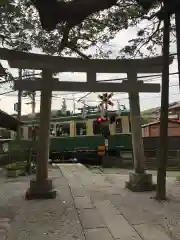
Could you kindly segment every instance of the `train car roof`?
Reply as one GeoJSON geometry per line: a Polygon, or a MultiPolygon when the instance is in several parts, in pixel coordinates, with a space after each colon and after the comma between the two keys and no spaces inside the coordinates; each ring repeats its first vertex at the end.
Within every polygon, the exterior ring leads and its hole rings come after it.
{"type": "MultiPolygon", "coordinates": [[[[82,114],[78,114],[69,116],[65,116],[55,117],[51,118],[51,122],[58,122],[56,121],[60,122],[73,121],[71,120],[81,121],[89,119],[95,119],[101,116],[101,114],[99,113],[91,113],[93,114],[88,114],[85,119],[82,116],[82,114]]],[[[31,120],[33,119],[25,120],[23,122],[24,124],[39,123],[40,119],[39,118],[37,119],[31,120]]],[[[122,111],[120,116],[129,116],[129,111],[122,111]]],[[[115,114],[117,112],[115,111],[114,111],[115,114]]],[[[113,113],[113,111],[111,112],[113,113]]]]}

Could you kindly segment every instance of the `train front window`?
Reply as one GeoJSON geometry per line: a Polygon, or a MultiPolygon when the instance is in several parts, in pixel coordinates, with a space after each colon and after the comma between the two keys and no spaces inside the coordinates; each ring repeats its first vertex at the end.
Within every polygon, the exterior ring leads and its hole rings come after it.
{"type": "Polygon", "coordinates": [[[100,135],[101,133],[101,127],[99,123],[95,120],[93,122],[93,134],[96,135],[100,135]]]}
{"type": "Polygon", "coordinates": [[[76,123],[76,135],[86,135],[86,123],[82,122],[78,122],[80,123],[76,123]]]}
{"type": "Polygon", "coordinates": [[[117,119],[116,122],[116,133],[122,133],[122,123],[121,119],[117,119]]]}

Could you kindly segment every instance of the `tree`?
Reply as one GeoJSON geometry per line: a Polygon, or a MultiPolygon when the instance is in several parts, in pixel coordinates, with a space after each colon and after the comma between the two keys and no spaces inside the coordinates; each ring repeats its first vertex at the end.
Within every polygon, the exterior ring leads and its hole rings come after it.
{"type": "MultiPolygon", "coordinates": [[[[168,157],[168,118],[169,96],[169,45],[170,39],[169,35],[170,23],[170,15],[167,13],[164,19],[163,44],[163,60],[162,81],[161,102],[160,127],[160,134],[159,153],[158,166],[157,177],[157,181],[156,198],[159,200],[165,200],[166,198],[166,168],[168,157]]],[[[164,5],[164,6],[166,10],[167,1],[165,0],[164,5]]]]}
{"type": "MultiPolygon", "coordinates": [[[[74,26],[69,32],[68,41],[63,51],[60,43],[63,38],[63,34],[67,24],[62,22],[56,25],[56,29],[49,32],[43,29],[40,22],[38,19],[38,13],[34,6],[27,0],[21,0],[17,1],[13,0],[4,0],[0,4],[1,11],[0,12],[0,19],[1,23],[0,28],[0,35],[4,46],[14,49],[28,51],[35,47],[39,48],[49,54],[69,55],[73,53],[80,55],[82,57],[86,57],[82,52],[92,47],[94,50],[93,57],[108,57],[111,52],[105,51],[102,47],[102,45],[109,42],[121,29],[128,28],[128,26],[134,26],[140,19],[141,12],[139,7],[134,0],[122,0],[117,4],[106,10],[98,12],[88,16],[84,21],[79,24],[74,26]]],[[[100,2],[103,7],[105,2],[118,2],[113,0],[100,2]]],[[[49,23],[51,18],[47,18],[49,23]]],[[[53,1],[47,1],[50,3],[53,1]]],[[[80,1],[85,2],[87,1],[80,1]]]]}
{"type": "MultiPolygon", "coordinates": [[[[129,41],[129,44],[120,50],[120,54],[123,54],[123,56],[134,58],[137,56],[147,56],[145,57],[159,55],[158,47],[160,49],[163,44],[163,35],[164,21],[163,23],[165,13],[163,4],[163,0],[137,0],[141,7],[145,15],[142,16],[142,20],[146,23],[145,26],[140,29],[138,33],[136,38],[129,41]]],[[[177,28],[176,29],[177,24],[175,22],[175,14],[177,18],[180,14],[180,1],[176,0],[172,0],[169,4],[168,8],[168,12],[171,18],[170,35],[170,39],[171,43],[175,43],[177,41],[178,46],[178,38],[175,36],[180,34],[176,34],[177,28]]]]}
{"type": "MultiPolygon", "coordinates": [[[[158,27],[156,32],[155,33],[159,31],[159,27],[162,21],[164,22],[163,31],[163,44],[162,48],[163,58],[162,83],[161,105],[160,128],[160,138],[158,160],[158,169],[157,180],[156,199],[161,200],[167,199],[166,198],[166,168],[168,156],[168,117],[169,95],[169,54],[170,32],[170,17],[172,13],[175,13],[175,6],[177,7],[176,3],[177,4],[176,0],[174,0],[173,4],[168,1],[169,0],[164,0],[161,9],[153,15],[158,16],[159,20],[158,27]]],[[[153,38],[153,35],[152,34],[150,40],[154,39],[153,38]]],[[[148,7],[152,7],[152,5],[148,7]]],[[[146,41],[145,44],[147,43],[146,41]]]]}

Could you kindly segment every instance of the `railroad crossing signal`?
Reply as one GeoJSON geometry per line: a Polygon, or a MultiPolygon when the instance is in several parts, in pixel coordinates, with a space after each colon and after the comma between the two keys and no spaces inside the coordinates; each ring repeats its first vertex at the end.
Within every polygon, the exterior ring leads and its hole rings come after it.
{"type": "Polygon", "coordinates": [[[103,94],[98,96],[102,101],[100,104],[101,105],[106,104],[111,106],[115,105],[113,103],[110,99],[113,95],[113,93],[109,94],[109,95],[106,93],[103,94]]]}

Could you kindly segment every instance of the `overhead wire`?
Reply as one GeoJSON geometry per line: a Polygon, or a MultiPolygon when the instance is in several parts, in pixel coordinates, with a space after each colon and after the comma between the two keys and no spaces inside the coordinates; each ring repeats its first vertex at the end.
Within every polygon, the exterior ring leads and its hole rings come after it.
{"type": "MultiPolygon", "coordinates": [[[[136,78],[140,79],[144,78],[148,78],[150,79],[145,79],[144,82],[150,82],[160,80],[161,76],[161,74],[153,74],[155,75],[150,74],[152,75],[139,76],[136,78]]],[[[68,93],[64,93],[53,95],[53,98],[57,98],[58,101],[58,98],[62,98],[62,96],[69,95],[76,95],[81,93],[83,92],[66,92],[68,93]]],[[[116,78],[112,79],[100,80],[98,82],[110,81],[127,80],[127,78],[116,78]]],[[[91,94],[93,92],[88,92],[90,93],[87,93],[83,96],[80,97],[77,101],[77,102],[81,100],[91,94]]],[[[7,94],[15,92],[15,90],[12,90],[7,92],[1,93],[0,94],[1,95],[7,95],[7,94]]],[[[168,75],[175,75],[179,74],[179,72],[173,72],[168,75]]],[[[173,84],[169,86],[171,87],[180,85],[178,84],[173,84]]],[[[149,98],[154,97],[152,98],[161,97],[159,96],[149,96],[149,98]]],[[[129,98],[118,98],[118,100],[124,100],[129,98]]],[[[15,97],[18,95],[14,95],[10,94],[9,97],[15,97]]],[[[98,102],[100,101],[96,101],[86,100],[88,102],[98,102]]],[[[74,99],[65,98],[68,100],[72,100],[74,99]]],[[[119,94],[120,93],[115,93],[114,96],[117,94],[119,94]]],[[[25,99],[29,98],[27,97],[23,98],[25,99]]],[[[39,97],[41,96],[36,96],[39,97]]],[[[115,102],[115,99],[114,100],[115,102]]]]}

